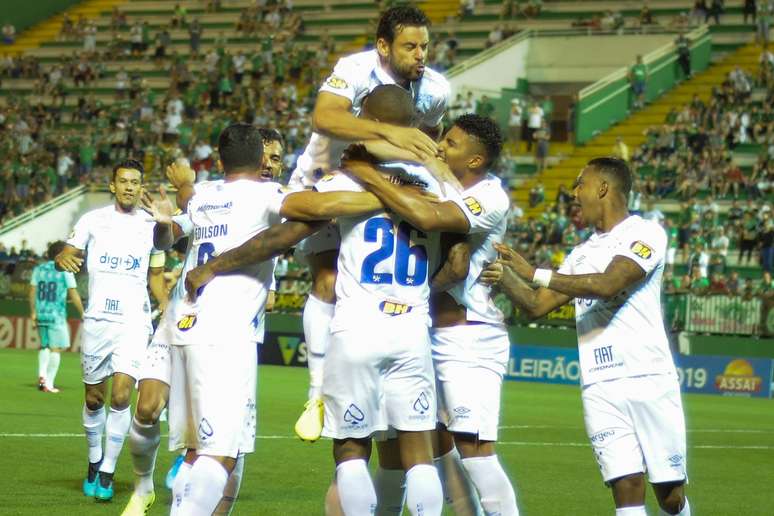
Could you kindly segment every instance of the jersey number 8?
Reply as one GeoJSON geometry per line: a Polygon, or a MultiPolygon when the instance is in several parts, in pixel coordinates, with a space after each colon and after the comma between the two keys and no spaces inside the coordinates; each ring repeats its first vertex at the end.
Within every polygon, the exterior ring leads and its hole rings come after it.
{"type": "Polygon", "coordinates": [[[365,242],[378,242],[380,238],[379,234],[381,230],[381,246],[364,259],[361,270],[361,283],[368,284],[391,284],[395,280],[398,284],[406,286],[418,286],[424,284],[427,278],[428,261],[426,248],[422,245],[411,245],[410,237],[413,230],[420,239],[426,236],[406,222],[401,222],[397,228],[397,237],[393,233],[394,226],[392,220],[388,218],[377,217],[366,221],[364,236],[365,242]],[[394,275],[388,272],[382,273],[375,272],[377,265],[391,257],[395,253],[394,275]],[[412,257],[414,258],[414,268],[413,273],[409,273],[409,263],[412,257]]]}

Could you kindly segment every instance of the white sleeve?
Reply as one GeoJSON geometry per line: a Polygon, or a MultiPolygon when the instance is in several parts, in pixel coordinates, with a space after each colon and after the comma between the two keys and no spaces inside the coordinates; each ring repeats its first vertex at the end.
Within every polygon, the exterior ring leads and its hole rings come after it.
{"type": "Polygon", "coordinates": [[[280,213],[283,203],[287,195],[292,192],[284,188],[278,184],[272,184],[268,193],[266,196],[267,206],[267,211],[269,218],[271,224],[277,224],[282,222],[282,217],[280,213]]]}
{"type": "Polygon", "coordinates": [[[90,222],[91,218],[90,213],[86,213],[76,223],[70,236],[66,243],[80,250],[85,250],[90,238],[90,222]]]}
{"type": "Polygon", "coordinates": [[[363,191],[363,188],[351,178],[342,173],[335,173],[337,174],[327,175],[322,178],[315,184],[314,189],[319,192],[347,191],[358,192],[363,191]]]}
{"type": "Polygon", "coordinates": [[[500,189],[488,188],[473,195],[459,194],[455,192],[447,192],[451,201],[458,205],[469,221],[470,227],[469,233],[473,234],[478,233],[486,233],[490,232],[501,222],[503,218],[507,218],[510,204],[507,195],[500,189]]]}
{"type": "Polygon", "coordinates": [[[172,217],[172,221],[177,224],[180,228],[183,235],[189,235],[193,230],[193,223],[188,213],[184,213],[172,217]]]}
{"type": "Polygon", "coordinates": [[[345,57],[340,59],[335,66],[332,73],[324,82],[320,88],[319,92],[326,92],[347,98],[353,103],[364,86],[367,90],[367,84],[363,86],[363,69],[351,59],[345,57]]]}
{"type": "Polygon", "coordinates": [[[424,115],[423,120],[424,125],[431,128],[436,126],[441,123],[448,106],[450,91],[448,84],[445,84],[441,94],[434,98],[434,102],[424,115]]]}
{"type": "Polygon", "coordinates": [[[657,223],[644,223],[639,225],[631,235],[621,239],[615,253],[616,256],[623,256],[634,261],[648,274],[658,266],[665,258],[667,243],[667,237],[665,231],[657,223]]]}

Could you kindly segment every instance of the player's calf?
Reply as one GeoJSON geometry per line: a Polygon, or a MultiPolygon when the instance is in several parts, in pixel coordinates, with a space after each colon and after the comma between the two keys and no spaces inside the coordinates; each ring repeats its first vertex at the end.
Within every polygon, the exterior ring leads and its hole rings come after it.
{"type": "Polygon", "coordinates": [[[667,483],[659,483],[653,484],[653,489],[660,507],[664,514],[686,516],[690,516],[690,507],[684,493],[684,482],[669,482],[667,483]]]}
{"type": "Polygon", "coordinates": [[[615,503],[616,508],[644,506],[645,500],[645,481],[643,473],[637,473],[628,475],[609,481],[615,503]]]}

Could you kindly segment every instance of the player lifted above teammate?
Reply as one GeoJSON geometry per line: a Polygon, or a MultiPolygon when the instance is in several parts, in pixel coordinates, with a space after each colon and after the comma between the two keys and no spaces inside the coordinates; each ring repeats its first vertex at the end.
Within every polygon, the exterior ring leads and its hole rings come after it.
{"type": "MultiPolygon", "coordinates": [[[[379,21],[376,36],[376,49],[347,56],[339,60],[332,73],[320,88],[313,115],[314,132],[290,180],[290,187],[311,187],[325,174],[338,167],[343,150],[354,141],[367,141],[390,144],[390,153],[381,155],[386,158],[421,160],[435,156],[437,148],[434,138],[440,133],[440,124],[449,98],[449,85],[445,78],[425,65],[429,39],[429,20],[421,10],[411,6],[400,6],[385,10],[379,21]],[[364,99],[376,86],[396,84],[410,93],[416,116],[411,128],[380,120],[359,117],[364,99]]],[[[330,226],[299,246],[298,252],[309,264],[313,281],[311,293],[305,306],[303,317],[305,337],[309,348],[308,364],[310,377],[309,401],[303,414],[296,425],[296,432],[303,439],[314,440],[319,438],[322,426],[321,386],[325,351],[330,337],[328,332],[335,302],[334,286],[336,275],[335,265],[339,243],[338,230],[330,226]]]]}
{"type": "Polygon", "coordinates": [[[658,224],[628,213],[627,202],[632,182],[631,173],[625,162],[615,158],[597,158],[590,161],[578,176],[572,193],[582,209],[583,222],[597,230],[588,240],[574,248],[557,272],[534,268],[516,252],[506,246],[497,246],[502,257],[484,272],[481,279],[498,284],[507,295],[533,317],[539,317],[574,299],[582,384],[582,399],[586,429],[605,483],[611,487],[617,514],[629,516],[645,515],[645,470],[663,513],[689,516],[690,509],[683,487],[686,480],[686,458],[685,425],[678,381],[663,322],[661,306],[661,284],[667,244],[666,232],[658,224]],[[535,291],[526,282],[538,284],[535,291]]]}
{"type": "Polygon", "coordinates": [[[115,166],[109,188],[116,198],[113,205],[88,212],[79,219],[65,248],[56,258],[57,268],[74,273],[80,271],[85,253],[89,278],[89,299],[84,318],[81,357],[86,400],[83,410],[83,422],[89,447],[89,470],[83,485],[84,494],[109,501],[113,495],[113,475],[116,463],[131,423],[130,405],[131,395],[143,361],[151,330],[150,305],[147,292],[148,286],[163,310],[167,301],[163,277],[164,253],[153,248],[153,220],[136,207],[142,191],[143,167],[138,161],[127,160],[115,166]],[[103,407],[109,378],[112,378],[110,408],[107,418],[103,407]],[[102,437],[105,430],[107,438],[103,456],[102,437]]]}

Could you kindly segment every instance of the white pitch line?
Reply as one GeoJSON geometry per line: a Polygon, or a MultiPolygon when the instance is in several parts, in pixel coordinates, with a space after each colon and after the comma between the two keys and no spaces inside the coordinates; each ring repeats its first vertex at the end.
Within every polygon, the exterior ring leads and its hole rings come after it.
{"type": "MultiPolygon", "coordinates": [[[[756,429],[688,429],[687,432],[692,433],[731,433],[754,434],[774,434],[774,430],[756,429]]],[[[584,431],[583,427],[548,425],[506,425],[504,426],[500,426],[499,429],[547,429],[570,430],[575,430],[584,431]]]]}
{"type": "MultiPolygon", "coordinates": [[[[588,442],[548,442],[526,441],[498,441],[497,445],[514,446],[555,447],[589,447],[588,442]]],[[[84,435],[80,433],[0,433],[0,438],[82,438],[84,435]]],[[[774,450],[774,446],[764,445],[688,445],[692,449],[744,450],[774,450]]],[[[283,435],[257,435],[255,439],[264,440],[298,440],[297,436],[283,435]]],[[[167,437],[167,435],[162,435],[162,437],[167,437]]]]}

